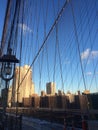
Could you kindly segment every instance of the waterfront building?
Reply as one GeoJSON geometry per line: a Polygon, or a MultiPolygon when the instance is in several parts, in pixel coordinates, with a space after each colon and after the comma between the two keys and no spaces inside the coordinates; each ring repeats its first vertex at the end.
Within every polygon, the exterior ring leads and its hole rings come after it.
{"type": "Polygon", "coordinates": [[[46,95],[45,91],[41,91],[41,96],[45,96],[46,95]]]}
{"type": "Polygon", "coordinates": [[[56,91],[56,86],[54,82],[50,82],[46,84],[46,93],[51,95],[55,95],[56,91]]]}
{"type": "Polygon", "coordinates": [[[11,107],[12,97],[13,97],[12,94],[12,85],[8,90],[8,107],[11,107]]]}
{"type": "Polygon", "coordinates": [[[22,67],[16,67],[15,72],[13,83],[12,96],[13,94],[13,102],[16,103],[18,99],[18,103],[22,103],[23,99],[24,98],[28,98],[32,96],[33,93],[34,95],[34,83],[32,81],[32,70],[30,69],[29,68],[31,66],[26,65],[22,67]],[[28,72],[28,68],[30,70],[28,72]],[[24,77],[25,75],[25,79],[24,77]]]}
{"type": "Polygon", "coordinates": [[[90,90],[86,90],[82,93],[86,94],[90,94],[90,90]]]}

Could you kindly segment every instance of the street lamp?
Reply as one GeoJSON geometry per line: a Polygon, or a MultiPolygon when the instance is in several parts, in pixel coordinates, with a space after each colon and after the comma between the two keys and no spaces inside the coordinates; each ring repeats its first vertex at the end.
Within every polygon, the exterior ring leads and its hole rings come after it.
{"type": "Polygon", "coordinates": [[[9,49],[8,52],[8,54],[4,55],[1,57],[0,58],[0,62],[2,63],[1,70],[1,77],[3,80],[7,80],[7,81],[11,80],[14,76],[15,63],[19,63],[19,61],[15,56],[15,55],[10,54],[12,53],[12,49],[9,49]]]}
{"type": "Polygon", "coordinates": [[[20,62],[19,61],[15,56],[16,55],[12,55],[12,49],[9,49],[7,54],[0,57],[1,67],[1,77],[4,81],[5,79],[5,89],[4,93],[5,95],[4,94],[3,105],[3,122],[7,123],[6,120],[6,109],[7,105],[8,93],[8,80],[9,82],[12,78],[13,79],[14,76],[15,64],[20,62]]]}

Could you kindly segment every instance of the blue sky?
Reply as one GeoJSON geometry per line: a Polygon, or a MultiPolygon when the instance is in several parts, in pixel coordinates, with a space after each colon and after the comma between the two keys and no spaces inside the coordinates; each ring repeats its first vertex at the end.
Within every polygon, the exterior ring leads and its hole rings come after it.
{"type": "MultiPolygon", "coordinates": [[[[2,34],[4,22],[5,14],[6,8],[7,0],[1,0],[0,9],[0,43],[1,45],[2,34]]],[[[1,79],[0,81],[1,82],[1,79]]],[[[0,84],[1,84],[2,83],[0,83],[0,84]]],[[[0,87],[0,89],[1,89],[1,88],[0,87]]]]}
{"type": "MultiPolygon", "coordinates": [[[[72,0],[72,3],[74,11],[74,17],[72,13],[71,5],[68,3],[61,16],[59,20],[57,25],[55,26],[46,42],[46,44],[44,47],[43,51],[42,51],[34,64],[33,68],[32,66],[33,72],[33,80],[35,84],[36,90],[37,92],[40,88],[45,90],[46,82],[53,81],[55,81],[58,89],[64,90],[66,92],[69,90],[73,92],[76,92],[79,88],[82,92],[85,88],[84,81],[83,82],[83,77],[80,60],[81,60],[82,64],[82,67],[86,84],[86,88],[91,90],[92,91],[98,91],[98,80],[97,82],[98,74],[98,64],[97,66],[98,58],[98,10],[98,1],[96,0],[72,0]],[[59,47],[55,45],[58,43],[59,47]],[[61,63],[62,67],[59,67],[61,63]],[[75,17],[75,21],[74,23],[74,19],[75,17]],[[79,47],[78,49],[78,45],[79,43],[79,47]],[[63,80],[62,82],[62,78],[63,76],[63,80]],[[56,53],[56,58],[55,56],[56,53]],[[48,56],[48,61],[47,59],[48,56]]],[[[18,33],[15,37],[15,42],[18,38],[17,43],[18,49],[14,51],[16,51],[17,57],[19,57],[20,46],[21,36],[20,34],[21,30],[23,31],[22,36],[23,43],[22,54],[22,58],[21,65],[28,64],[30,65],[39,49],[42,44],[45,37],[49,31],[58,13],[63,5],[65,1],[63,0],[59,0],[55,1],[51,0],[42,0],[42,3],[40,3],[40,0],[36,0],[36,1],[31,0],[31,6],[30,4],[30,0],[27,4],[25,0],[25,6],[23,24],[21,21],[21,15],[20,17],[18,25],[18,33]],[[45,22],[46,24],[46,29],[45,26],[45,22]],[[30,8],[27,7],[29,6],[30,8]]],[[[4,2],[2,7],[3,7],[6,2],[4,2]]],[[[3,16],[3,14],[0,15],[3,16]]]]}
{"type": "Polygon", "coordinates": [[[0,9],[0,40],[1,42],[2,34],[2,30],[3,28],[5,15],[6,7],[7,0],[1,0],[0,9]]]}

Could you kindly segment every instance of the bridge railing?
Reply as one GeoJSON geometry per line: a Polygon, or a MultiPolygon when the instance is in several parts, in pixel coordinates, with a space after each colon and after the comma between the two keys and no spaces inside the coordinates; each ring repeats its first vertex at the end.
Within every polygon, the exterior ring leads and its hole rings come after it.
{"type": "Polygon", "coordinates": [[[17,115],[17,116],[13,114],[8,114],[8,112],[5,116],[6,123],[5,121],[4,123],[3,114],[4,113],[0,113],[0,129],[5,130],[5,129],[10,130],[22,130],[22,115],[17,115]]]}

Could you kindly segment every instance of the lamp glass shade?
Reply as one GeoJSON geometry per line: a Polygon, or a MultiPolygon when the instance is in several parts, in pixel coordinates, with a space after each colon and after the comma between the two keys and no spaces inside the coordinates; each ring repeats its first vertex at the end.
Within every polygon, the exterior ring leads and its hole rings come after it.
{"type": "Polygon", "coordinates": [[[11,75],[11,71],[13,69],[9,66],[6,66],[5,69],[5,74],[7,75],[11,75]]]}

